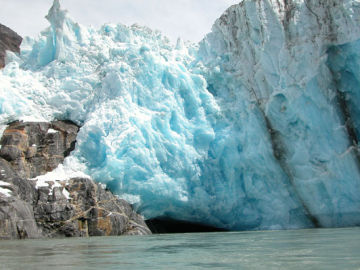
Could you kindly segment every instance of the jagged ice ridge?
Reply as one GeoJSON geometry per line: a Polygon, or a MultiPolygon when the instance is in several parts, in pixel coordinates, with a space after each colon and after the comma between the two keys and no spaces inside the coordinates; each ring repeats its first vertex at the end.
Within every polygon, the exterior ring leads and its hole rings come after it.
{"type": "Polygon", "coordinates": [[[47,16],[51,25],[36,38],[26,38],[23,42],[20,55],[8,53],[6,66],[0,73],[0,123],[3,127],[12,120],[49,121],[55,119],[68,119],[82,125],[75,150],[64,164],[73,170],[80,170],[108,186],[114,192],[131,201],[146,218],[162,216],[206,224],[229,229],[276,229],[314,227],[351,226],[360,224],[360,163],[358,143],[360,132],[360,68],[360,2],[355,0],[320,0],[264,1],[246,0],[229,8],[215,23],[211,32],[197,45],[179,41],[174,47],[161,33],[136,25],[130,26],[106,24],[98,30],[81,26],[73,21],[55,0],[47,16]]]}

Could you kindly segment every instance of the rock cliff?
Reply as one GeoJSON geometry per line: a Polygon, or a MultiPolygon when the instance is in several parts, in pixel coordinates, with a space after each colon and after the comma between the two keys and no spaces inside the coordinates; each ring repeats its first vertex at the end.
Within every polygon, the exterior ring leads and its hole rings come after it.
{"type": "Polygon", "coordinates": [[[1,24],[0,25],[0,68],[3,68],[5,65],[5,58],[6,50],[19,53],[20,51],[20,45],[22,41],[22,38],[15,32],[9,28],[1,24]]]}
{"type": "Polygon", "coordinates": [[[55,177],[40,184],[35,177],[55,169],[74,148],[79,127],[72,123],[64,121],[54,121],[50,123],[24,122],[12,122],[5,131],[0,142],[1,147],[0,152],[0,239],[15,239],[49,237],[78,236],[101,236],[129,234],[147,234],[151,233],[141,216],[135,213],[131,207],[126,201],[119,199],[101,185],[94,182],[88,178],[76,178],[60,181],[55,177]]]}

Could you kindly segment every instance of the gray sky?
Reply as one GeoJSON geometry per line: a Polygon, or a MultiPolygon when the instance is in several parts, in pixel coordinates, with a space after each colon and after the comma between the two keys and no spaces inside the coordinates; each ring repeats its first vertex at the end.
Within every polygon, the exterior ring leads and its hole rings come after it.
{"type": "MultiPolygon", "coordinates": [[[[136,23],[160,30],[172,40],[175,41],[179,36],[186,40],[197,41],[201,40],[204,35],[209,32],[213,23],[223,12],[228,7],[241,1],[239,0],[60,0],[63,9],[67,9],[74,20],[84,25],[92,25],[97,27],[105,23],[122,23],[128,25],[136,23]]],[[[44,17],[52,4],[53,0],[0,0],[0,23],[8,26],[23,36],[35,36],[49,24],[44,17]]]]}

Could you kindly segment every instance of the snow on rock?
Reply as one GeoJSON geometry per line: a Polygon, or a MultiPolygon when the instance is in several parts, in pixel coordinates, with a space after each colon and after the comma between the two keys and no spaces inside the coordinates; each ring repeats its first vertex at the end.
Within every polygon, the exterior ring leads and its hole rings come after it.
{"type": "MultiPolygon", "coordinates": [[[[57,168],[52,171],[34,178],[30,179],[32,181],[36,181],[36,188],[44,187],[48,187],[50,190],[51,195],[53,190],[55,187],[62,187],[67,185],[67,181],[73,178],[84,178],[90,179],[90,176],[82,172],[85,170],[81,164],[77,164],[77,160],[71,157],[64,160],[64,164],[60,164],[57,168]]],[[[62,192],[67,199],[69,199],[69,193],[64,188],[62,192]]]]}
{"type": "Polygon", "coordinates": [[[50,128],[47,132],[47,133],[54,134],[52,133],[57,133],[58,131],[50,128]]]}
{"type": "Polygon", "coordinates": [[[8,183],[0,180],[0,193],[6,197],[11,197],[12,191],[7,187],[12,186],[8,183]]]}
{"type": "MultiPolygon", "coordinates": [[[[0,180],[0,186],[10,186],[10,184],[6,182],[0,180]]],[[[1,170],[2,173],[4,170],[1,170]]]]}
{"type": "Polygon", "coordinates": [[[6,197],[11,197],[11,192],[12,194],[11,190],[4,188],[0,187],[0,193],[6,197]]]}
{"type": "Polygon", "coordinates": [[[65,188],[62,190],[62,193],[68,201],[69,200],[71,199],[70,194],[65,188]]]}
{"type": "Polygon", "coordinates": [[[70,175],[80,171],[103,183],[114,192],[136,204],[138,210],[148,218],[164,216],[231,229],[272,229],[355,225],[360,223],[360,187],[358,137],[360,133],[359,102],[359,70],[360,6],[358,0],[264,1],[245,0],[229,8],[215,23],[212,30],[198,46],[179,40],[175,47],[161,33],[136,25],[129,26],[108,24],[98,29],[84,27],[74,22],[60,7],[59,1],[55,0],[47,18],[51,24],[37,39],[27,38],[23,41],[21,55],[8,54],[9,63],[0,73],[0,127],[13,120],[31,117],[48,121],[55,119],[69,119],[82,126],[78,134],[76,148],[65,164],[49,174],[37,178],[38,186],[47,185],[50,180],[68,179],[70,175]]]}

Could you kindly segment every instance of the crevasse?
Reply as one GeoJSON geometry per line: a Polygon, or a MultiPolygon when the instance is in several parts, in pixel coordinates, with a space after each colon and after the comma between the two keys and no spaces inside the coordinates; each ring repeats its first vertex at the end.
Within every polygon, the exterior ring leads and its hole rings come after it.
{"type": "Polygon", "coordinates": [[[98,30],[84,27],[74,22],[60,6],[56,0],[47,17],[51,26],[34,39],[26,38],[23,43],[21,55],[8,54],[7,65],[0,73],[0,125],[17,119],[40,121],[56,119],[69,119],[82,125],[75,150],[66,165],[81,170],[107,185],[112,191],[131,201],[146,218],[163,216],[235,230],[246,229],[283,229],[288,228],[350,226],[360,224],[360,162],[358,144],[360,129],[359,104],[360,100],[359,37],[360,3],[354,0],[298,1],[246,0],[229,8],[215,23],[211,32],[197,45],[180,41],[175,47],[160,33],[141,26],[105,25],[98,30]]]}

